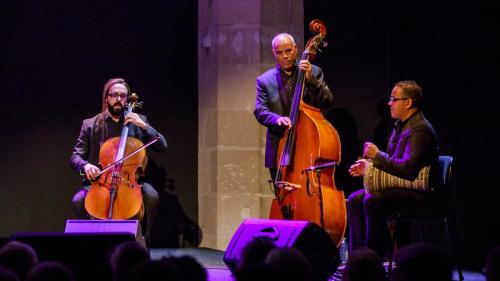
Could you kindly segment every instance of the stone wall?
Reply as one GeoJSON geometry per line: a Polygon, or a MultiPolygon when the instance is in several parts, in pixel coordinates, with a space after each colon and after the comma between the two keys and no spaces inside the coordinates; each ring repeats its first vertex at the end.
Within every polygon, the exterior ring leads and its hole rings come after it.
{"type": "Polygon", "coordinates": [[[245,218],[267,218],[272,196],[268,182],[270,173],[264,167],[265,128],[258,123],[253,115],[255,96],[255,79],[262,72],[274,66],[275,62],[271,50],[271,40],[278,33],[287,32],[294,36],[299,47],[303,46],[303,14],[302,1],[283,0],[249,1],[225,0],[199,0],[198,4],[199,18],[198,75],[199,119],[198,186],[199,222],[202,232],[201,246],[225,250],[234,232],[245,218]]]}

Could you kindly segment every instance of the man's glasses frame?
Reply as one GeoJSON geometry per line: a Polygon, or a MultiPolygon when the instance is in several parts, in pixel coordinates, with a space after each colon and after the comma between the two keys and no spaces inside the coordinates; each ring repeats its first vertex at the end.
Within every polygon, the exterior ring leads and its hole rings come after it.
{"type": "Polygon", "coordinates": [[[412,98],[398,98],[391,96],[389,98],[390,103],[391,102],[396,102],[402,100],[408,100],[412,98]]]}
{"type": "Polygon", "coordinates": [[[119,97],[122,99],[124,99],[128,97],[128,94],[118,93],[109,93],[106,95],[114,99],[115,99],[119,97]]]}

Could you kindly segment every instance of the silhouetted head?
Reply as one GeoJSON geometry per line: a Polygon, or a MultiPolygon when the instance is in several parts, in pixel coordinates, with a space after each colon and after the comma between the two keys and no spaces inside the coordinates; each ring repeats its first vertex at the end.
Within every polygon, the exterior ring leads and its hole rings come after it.
{"type": "Polygon", "coordinates": [[[164,259],[171,263],[176,269],[176,270],[180,275],[181,280],[186,281],[207,281],[207,275],[206,271],[196,259],[190,256],[183,256],[179,257],[171,257],[164,259]]]}
{"type": "Polygon", "coordinates": [[[25,281],[74,281],[76,280],[74,276],[70,270],[59,262],[51,261],[46,261],[40,263],[33,268],[28,274],[25,281]]]}
{"type": "Polygon", "coordinates": [[[0,266],[0,280],[3,281],[20,281],[19,277],[11,270],[10,269],[3,266],[0,266]]]}
{"type": "Polygon", "coordinates": [[[500,247],[493,247],[489,252],[486,259],[486,263],[484,268],[484,272],[487,281],[500,281],[500,247]]]}
{"type": "Polygon", "coordinates": [[[249,242],[243,249],[240,260],[238,266],[249,263],[264,263],[265,260],[268,254],[272,249],[276,248],[276,246],[270,239],[258,237],[249,242]]]}
{"type": "Polygon", "coordinates": [[[369,248],[358,248],[349,253],[349,257],[343,272],[343,281],[380,281],[384,280],[385,276],[385,270],[383,266],[382,262],[379,257],[375,251],[369,248]]]}
{"type": "Polygon", "coordinates": [[[27,274],[38,262],[38,258],[36,253],[34,249],[29,245],[25,243],[17,241],[10,241],[3,246],[0,250],[0,264],[12,270],[20,278],[18,279],[24,280],[27,274]]]}
{"type": "Polygon", "coordinates": [[[133,268],[144,261],[149,260],[150,256],[147,250],[143,245],[136,241],[127,241],[118,245],[114,250],[111,256],[111,264],[113,268],[114,274],[114,280],[119,281],[126,280],[133,268]]]}
{"type": "Polygon", "coordinates": [[[395,259],[396,267],[391,275],[391,281],[419,281],[423,280],[430,281],[452,281],[452,274],[451,263],[448,255],[436,246],[431,244],[415,243],[402,248],[397,254],[395,259]]]}
{"type": "Polygon", "coordinates": [[[307,257],[299,250],[295,248],[290,248],[280,247],[274,249],[270,251],[266,258],[265,262],[273,266],[277,271],[282,280],[293,281],[301,281],[312,280],[312,270],[311,265],[307,257]]]}

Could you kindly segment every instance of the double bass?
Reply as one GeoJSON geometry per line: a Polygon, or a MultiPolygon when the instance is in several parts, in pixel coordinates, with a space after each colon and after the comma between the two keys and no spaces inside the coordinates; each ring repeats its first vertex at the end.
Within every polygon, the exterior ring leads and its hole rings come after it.
{"type": "MultiPolygon", "coordinates": [[[[85,208],[90,215],[94,218],[101,219],[128,219],[133,218],[142,219],[144,212],[141,187],[137,182],[138,177],[141,176],[145,168],[146,156],[145,148],[158,140],[158,138],[154,138],[145,145],[139,139],[128,136],[129,124],[123,126],[120,137],[111,138],[105,141],[100,148],[99,157],[99,162],[102,167],[106,167],[98,174],[97,180],[91,182],[91,186],[85,198],[85,208]]],[[[129,97],[129,101],[125,115],[142,106],[142,102],[138,102],[138,96],[134,93],[129,97]]]]}
{"type": "MultiPolygon", "coordinates": [[[[320,110],[303,102],[302,98],[304,91],[305,73],[299,69],[290,114],[291,126],[285,130],[278,147],[277,173],[274,182],[274,198],[271,205],[270,219],[306,220],[320,225],[328,234],[338,247],[346,231],[346,207],[344,193],[336,188],[334,180],[335,165],[340,162],[341,156],[340,140],[336,129],[325,119],[320,110]]],[[[302,60],[308,60],[314,57],[319,47],[325,44],[323,40],[326,35],[326,26],[319,20],[313,20],[308,27],[315,36],[309,40],[301,57],[302,60]]]]}

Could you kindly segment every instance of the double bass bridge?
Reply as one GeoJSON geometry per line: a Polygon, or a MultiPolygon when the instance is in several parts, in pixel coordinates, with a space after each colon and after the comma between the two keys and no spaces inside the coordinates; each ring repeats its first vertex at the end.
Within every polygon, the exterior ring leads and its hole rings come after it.
{"type": "Polygon", "coordinates": [[[275,188],[279,190],[279,189],[289,191],[291,191],[302,188],[300,184],[296,184],[284,181],[278,181],[276,182],[275,183],[275,188]]]}

